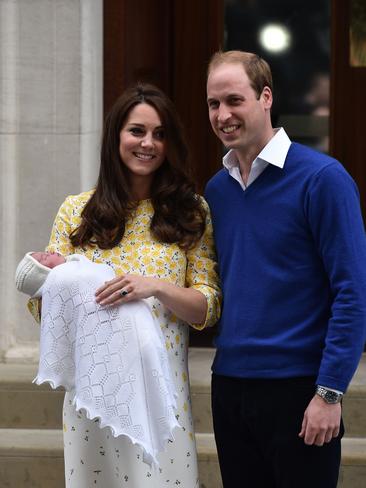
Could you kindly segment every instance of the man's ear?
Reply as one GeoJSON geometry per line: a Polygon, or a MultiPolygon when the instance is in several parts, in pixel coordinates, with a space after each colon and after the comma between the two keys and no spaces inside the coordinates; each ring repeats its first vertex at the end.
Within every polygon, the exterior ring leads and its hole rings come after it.
{"type": "Polygon", "coordinates": [[[273,102],[272,92],[271,89],[267,86],[265,86],[261,94],[261,98],[263,102],[264,106],[264,108],[270,110],[273,102]]]}

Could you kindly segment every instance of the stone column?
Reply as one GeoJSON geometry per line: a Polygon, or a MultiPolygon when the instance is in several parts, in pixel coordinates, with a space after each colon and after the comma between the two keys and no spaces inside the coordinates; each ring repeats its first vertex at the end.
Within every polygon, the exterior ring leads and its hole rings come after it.
{"type": "Polygon", "coordinates": [[[102,120],[102,86],[103,0],[0,0],[0,153],[1,203],[0,226],[1,233],[0,270],[1,283],[0,294],[0,361],[31,361],[37,358],[39,330],[26,310],[27,299],[14,288],[14,274],[17,263],[26,251],[43,249],[47,244],[54,217],[65,196],[92,188],[97,178],[102,120]]]}

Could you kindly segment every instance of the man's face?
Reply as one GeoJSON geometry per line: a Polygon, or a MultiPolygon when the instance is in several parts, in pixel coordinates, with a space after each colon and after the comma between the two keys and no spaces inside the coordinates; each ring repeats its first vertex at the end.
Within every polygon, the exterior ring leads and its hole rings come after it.
{"type": "Polygon", "coordinates": [[[34,252],[36,253],[32,253],[32,257],[38,261],[41,264],[51,269],[58,265],[62,264],[66,262],[65,258],[60,254],[55,252],[34,252]]]}
{"type": "Polygon", "coordinates": [[[213,68],[208,76],[207,85],[207,98],[210,122],[214,132],[227,148],[234,149],[240,154],[257,148],[261,149],[268,139],[268,131],[272,130],[270,120],[270,110],[272,103],[272,94],[269,88],[265,87],[259,97],[251,86],[249,79],[243,66],[238,63],[223,63],[213,68]]]}

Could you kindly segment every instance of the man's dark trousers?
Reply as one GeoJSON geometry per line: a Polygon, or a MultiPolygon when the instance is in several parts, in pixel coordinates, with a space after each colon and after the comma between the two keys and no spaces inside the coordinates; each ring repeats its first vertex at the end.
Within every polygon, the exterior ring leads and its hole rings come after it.
{"type": "Polygon", "coordinates": [[[339,436],[321,447],[305,445],[304,440],[298,436],[300,431],[304,413],[315,392],[315,377],[308,377],[281,379],[246,379],[212,375],[212,405],[215,435],[224,488],[336,488],[341,455],[341,441],[344,431],[342,422],[339,436]]]}

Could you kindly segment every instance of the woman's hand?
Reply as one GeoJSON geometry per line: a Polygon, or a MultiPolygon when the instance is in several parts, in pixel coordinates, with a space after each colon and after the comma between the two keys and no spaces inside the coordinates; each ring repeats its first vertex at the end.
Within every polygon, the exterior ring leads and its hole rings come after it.
{"type": "Polygon", "coordinates": [[[205,320],[207,309],[207,300],[203,293],[192,288],[182,287],[161,279],[156,278],[130,274],[125,274],[107,282],[96,291],[96,302],[103,306],[118,305],[132,301],[154,296],[179,318],[192,324],[203,324],[205,320]]]}
{"type": "Polygon", "coordinates": [[[155,296],[158,292],[160,280],[158,278],[141,276],[139,275],[126,274],[117,277],[112,280],[107,282],[96,291],[96,302],[103,306],[106,305],[117,305],[131,301],[155,296]]]}

